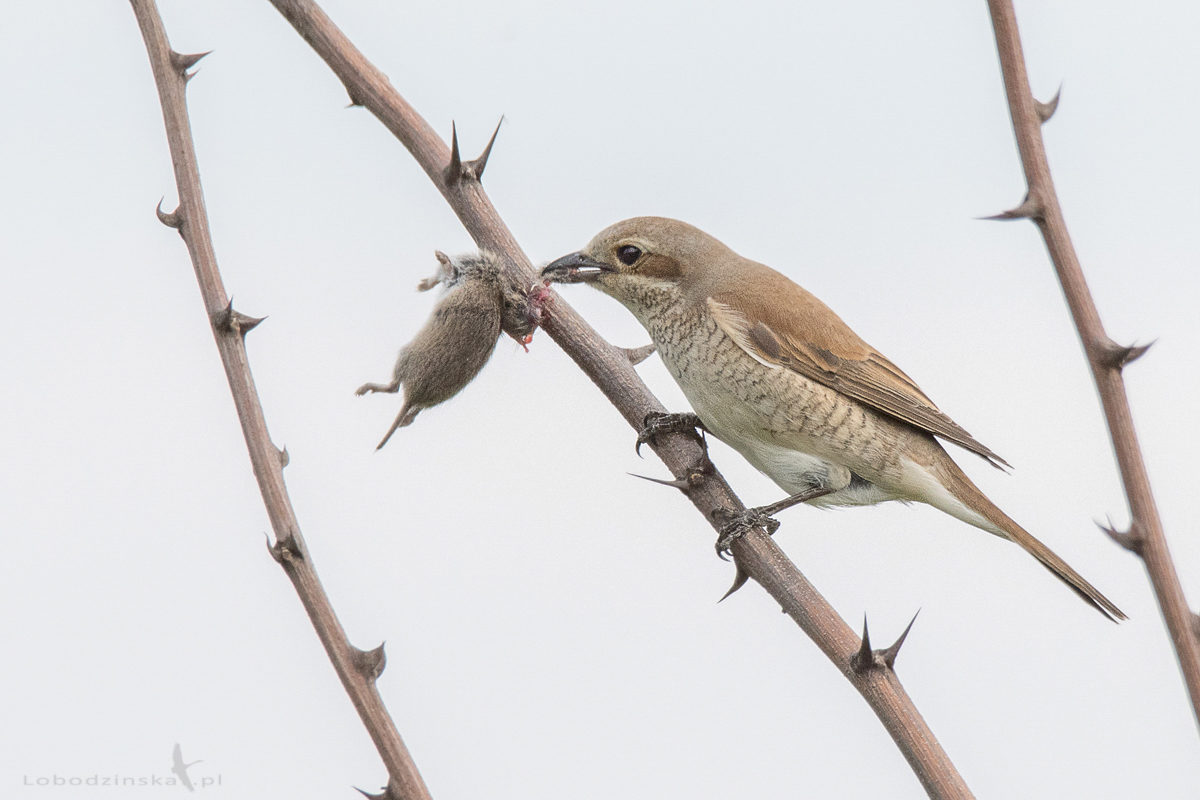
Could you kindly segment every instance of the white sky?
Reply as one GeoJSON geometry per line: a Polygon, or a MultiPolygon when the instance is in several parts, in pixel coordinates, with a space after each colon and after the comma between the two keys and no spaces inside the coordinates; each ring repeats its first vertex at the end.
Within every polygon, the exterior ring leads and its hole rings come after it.
{"type": "MultiPolygon", "coordinates": [[[[877,642],[888,642],[922,609],[898,667],[905,685],[978,797],[1194,798],[1200,775],[1195,722],[1141,564],[1100,535],[1092,520],[1128,518],[1088,370],[1034,226],[974,220],[1018,204],[1024,192],[984,2],[811,4],[525,3],[328,2],[329,13],[440,132],[456,119],[467,156],[477,153],[501,114],[507,117],[484,182],[507,223],[537,263],[578,248],[606,224],[641,213],[682,217],[806,285],[912,376],[955,419],[1017,467],[1008,478],[966,454],[955,454],[992,497],[1131,614],[1122,626],[1108,624],[1015,547],[924,507],[786,512],[778,541],[854,627],[867,612],[877,642]]],[[[164,2],[167,29],[179,51],[214,50],[190,86],[190,109],[219,261],[240,310],[271,318],[249,337],[249,352],[273,436],[293,457],[285,475],[319,571],[356,645],[389,644],[381,689],[435,798],[923,797],[919,785],[865,703],[755,584],[718,606],[733,571],[712,554],[713,532],[681,496],[625,474],[667,475],[658,461],[633,456],[633,433],[543,333],[527,355],[506,338],[477,382],[373,451],[399,400],[352,395],[362,381],[381,380],[434,301],[413,288],[434,267],[433,250],[468,251],[472,243],[407,153],[365,110],[349,109],[339,83],[267,2],[164,2]]],[[[52,790],[28,784],[53,776],[166,775],[175,741],[218,797],[352,797],[351,784],[374,790],[386,777],[287,580],[265,551],[266,520],[185,250],[152,210],[175,190],[148,60],[127,4],[11,4],[0,32],[0,259],[6,274],[2,341],[0,636],[5,644],[0,793],[7,797],[159,796],[162,790],[52,790]]],[[[1045,134],[1061,198],[1102,315],[1115,339],[1159,342],[1126,376],[1160,509],[1186,590],[1200,597],[1200,543],[1195,534],[1200,181],[1200,11],[1190,3],[1045,2],[1018,6],[1035,93],[1064,98],[1045,134]]],[[[585,287],[566,287],[565,296],[613,342],[636,346],[648,338],[620,306],[585,287]]],[[[728,450],[714,445],[714,458],[747,503],[771,502],[780,491],[728,450]]],[[[684,408],[681,394],[654,358],[640,372],[669,407],[684,408]]]]}

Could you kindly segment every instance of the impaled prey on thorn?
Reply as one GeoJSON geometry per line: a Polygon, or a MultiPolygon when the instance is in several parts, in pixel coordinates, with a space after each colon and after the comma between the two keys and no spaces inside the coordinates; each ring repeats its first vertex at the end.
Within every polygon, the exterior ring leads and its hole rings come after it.
{"type": "Polygon", "coordinates": [[[487,252],[451,258],[437,251],[439,270],[417,286],[422,292],[444,284],[446,292],[436,305],[430,318],[412,341],[399,352],[391,383],[367,383],[358,388],[357,395],[373,392],[395,393],[404,386],[404,403],[394,422],[376,448],[382,448],[398,428],[411,424],[420,411],[444,402],[459,393],[479,372],[490,358],[500,332],[508,333],[524,345],[530,341],[540,319],[540,305],[506,276],[498,259],[487,252]]]}

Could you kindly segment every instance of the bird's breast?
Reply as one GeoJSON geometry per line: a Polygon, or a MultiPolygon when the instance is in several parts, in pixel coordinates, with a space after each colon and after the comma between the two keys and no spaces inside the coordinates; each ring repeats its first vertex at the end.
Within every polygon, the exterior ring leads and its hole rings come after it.
{"type": "Polygon", "coordinates": [[[754,359],[720,328],[706,308],[666,303],[634,312],[650,334],[663,361],[696,412],[713,434],[739,452],[789,493],[805,489],[813,474],[843,467],[872,483],[889,483],[889,474],[900,475],[896,449],[888,444],[906,435],[903,429],[858,402],[786,368],[768,366],[754,359]]]}

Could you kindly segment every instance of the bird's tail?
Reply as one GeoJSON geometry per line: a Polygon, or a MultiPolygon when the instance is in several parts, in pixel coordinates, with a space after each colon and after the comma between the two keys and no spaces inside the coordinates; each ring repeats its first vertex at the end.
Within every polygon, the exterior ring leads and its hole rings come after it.
{"type": "Polygon", "coordinates": [[[932,505],[984,530],[1015,542],[1087,602],[1113,621],[1127,619],[1126,614],[1048,547],[1022,528],[984,495],[948,456],[938,461],[936,470],[941,484],[954,497],[946,499],[957,501],[944,504],[928,500],[932,505]]]}

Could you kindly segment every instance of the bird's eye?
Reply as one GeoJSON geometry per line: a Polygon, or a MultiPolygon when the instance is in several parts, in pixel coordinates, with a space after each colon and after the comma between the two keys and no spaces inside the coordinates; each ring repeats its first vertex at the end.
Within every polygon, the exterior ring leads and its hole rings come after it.
{"type": "Polygon", "coordinates": [[[624,245],[617,249],[617,256],[620,261],[627,266],[632,265],[641,257],[642,252],[638,247],[631,245],[624,245]]]}

